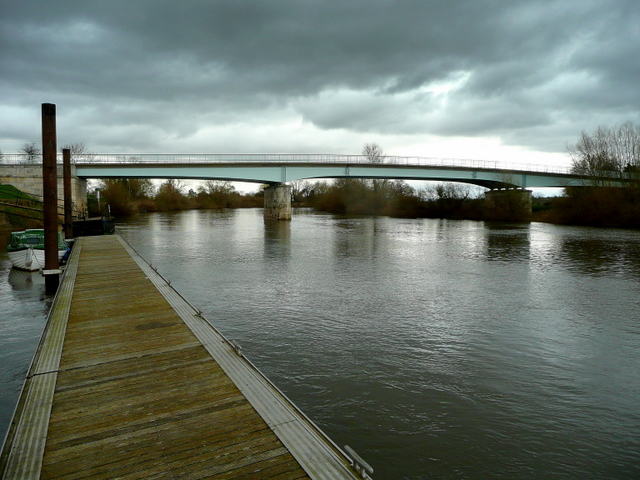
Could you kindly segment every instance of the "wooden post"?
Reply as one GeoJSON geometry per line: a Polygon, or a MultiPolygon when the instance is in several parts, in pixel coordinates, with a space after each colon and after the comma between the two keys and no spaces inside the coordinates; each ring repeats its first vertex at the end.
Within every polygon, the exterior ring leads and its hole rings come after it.
{"type": "Polygon", "coordinates": [[[71,170],[70,149],[65,148],[62,150],[63,154],[63,175],[64,197],[64,211],[65,239],[69,239],[73,238],[73,229],[72,206],[72,193],[71,170]]]}
{"type": "Polygon", "coordinates": [[[57,167],[56,163],[57,149],[56,122],[56,105],[44,103],[42,107],[42,140],[43,162],[43,205],[45,237],[44,241],[45,249],[45,265],[43,271],[45,278],[45,291],[49,294],[55,293],[59,284],[58,239],[57,184],[57,167]]]}

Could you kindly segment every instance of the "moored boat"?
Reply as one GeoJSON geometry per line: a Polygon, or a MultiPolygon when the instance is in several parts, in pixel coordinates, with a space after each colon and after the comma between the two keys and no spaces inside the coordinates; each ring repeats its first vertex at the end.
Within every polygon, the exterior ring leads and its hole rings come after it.
{"type": "MultiPolygon", "coordinates": [[[[10,242],[7,248],[7,252],[14,268],[31,271],[37,271],[44,268],[45,263],[44,240],[44,229],[28,229],[20,232],[12,232],[10,242]]],[[[58,261],[62,259],[67,249],[67,246],[62,237],[62,233],[58,232],[58,261]]]]}

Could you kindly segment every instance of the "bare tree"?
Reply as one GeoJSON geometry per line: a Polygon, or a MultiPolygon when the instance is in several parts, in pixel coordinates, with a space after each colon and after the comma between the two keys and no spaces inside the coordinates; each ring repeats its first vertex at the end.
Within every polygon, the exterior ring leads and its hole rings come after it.
{"type": "Polygon", "coordinates": [[[24,162],[29,164],[34,163],[38,160],[38,158],[41,154],[41,150],[37,146],[35,142],[25,143],[18,152],[26,157],[25,158],[24,162]]]}
{"type": "Polygon", "coordinates": [[[419,198],[424,201],[450,202],[451,201],[464,201],[474,197],[471,185],[449,182],[444,182],[426,186],[418,191],[419,198]]]}
{"type": "Polygon", "coordinates": [[[383,163],[385,158],[383,150],[380,146],[375,143],[366,143],[363,147],[362,151],[362,155],[371,163],[383,163]]]}
{"type": "Polygon", "coordinates": [[[61,147],[60,151],[66,149],[70,149],[71,162],[74,163],[80,162],[80,161],[89,163],[94,161],[95,154],[90,152],[87,147],[84,143],[71,143],[61,147]]]}
{"type": "Polygon", "coordinates": [[[631,122],[627,122],[621,125],[617,125],[611,128],[599,126],[592,134],[582,131],[576,144],[568,145],[567,149],[572,161],[572,172],[591,177],[590,183],[594,185],[601,185],[599,177],[606,176],[628,177],[632,172],[636,172],[640,167],[640,126],[636,126],[631,122]]]}
{"type": "Polygon", "coordinates": [[[206,180],[204,184],[199,187],[199,191],[204,192],[209,195],[215,195],[220,194],[227,195],[235,192],[235,188],[230,181],[206,180]]]}
{"type": "Polygon", "coordinates": [[[182,192],[186,186],[185,180],[172,178],[173,179],[166,179],[164,183],[160,185],[162,186],[166,186],[169,190],[173,190],[181,194],[182,194],[182,192]]]}
{"type": "Polygon", "coordinates": [[[178,179],[166,179],[158,188],[155,198],[156,206],[163,210],[176,210],[183,209],[188,207],[188,201],[187,197],[183,195],[182,191],[185,186],[184,182],[178,179]]]}
{"type": "MultiPolygon", "coordinates": [[[[388,179],[371,179],[371,185],[373,189],[373,197],[374,209],[377,213],[383,208],[385,201],[388,179]]],[[[377,143],[367,143],[363,146],[362,155],[371,163],[380,164],[384,162],[385,156],[382,148],[377,143]]]]}
{"type": "Polygon", "coordinates": [[[305,188],[307,188],[309,183],[303,180],[296,180],[288,182],[291,187],[291,198],[293,202],[298,201],[305,188]]]}

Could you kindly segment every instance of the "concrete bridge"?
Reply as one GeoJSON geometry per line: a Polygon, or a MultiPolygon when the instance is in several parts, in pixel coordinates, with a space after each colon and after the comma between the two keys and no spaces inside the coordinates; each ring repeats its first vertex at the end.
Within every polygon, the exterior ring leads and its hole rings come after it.
{"type": "MultiPolygon", "coordinates": [[[[531,207],[531,193],[527,188],[579,186],[584,185],[588,177],[572,174],[569,168],[543,165],[509,163],[479,160],[387,156],[374,163],[362,155],[266,154],[90,154],[73,159],[75,174],[79,179],[130,178],[143,178],[160,179],[171,178],[252,182],[271,185],[265,191],[265,217],[286,220],[291,219],[290,186],[286,183],[298,180],[328,178],[359,178],[440,181],[468,183],[489,189],[485,197],[489,208],[498,208],[502,198],[521,203],[524,210],[531,207]]],[[[5,164],[25,163],[24,156],[6,154],[3,158],[5,164]]],[[[610,178],[612,182],[620,182],[619,178],[610,178]]]]}

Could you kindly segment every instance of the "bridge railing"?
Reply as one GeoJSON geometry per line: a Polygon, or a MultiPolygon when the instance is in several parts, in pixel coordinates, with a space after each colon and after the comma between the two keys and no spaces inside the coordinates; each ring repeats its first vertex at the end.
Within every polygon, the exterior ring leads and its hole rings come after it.
{"type": "MultiPolygon", "coordinates": [[[[77,156],[72,156],[72,164],[129,164],[144,163],[163,164],[250,163],[305,163],[316,164],[320,163],[333,164],[373,164],[367,157],[360,155],[317,154],[85,154],[77,156]]],[[[570,168],[564,166],[482,160],[430,157],[392,156],[386,156],[374,164],[424,167],[444,167],[485,169],[560,174],[571,174],[570,168]]],[[[4,154],[0,159],[0,164],[15,165],[37,165],[42,163],[42,156],[37,154],[33,155],[21,154],[4,154]]],[[[58,154],[58,163],[62,163],[62,154],[58,154]]]]}

